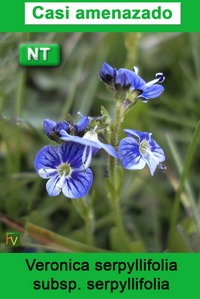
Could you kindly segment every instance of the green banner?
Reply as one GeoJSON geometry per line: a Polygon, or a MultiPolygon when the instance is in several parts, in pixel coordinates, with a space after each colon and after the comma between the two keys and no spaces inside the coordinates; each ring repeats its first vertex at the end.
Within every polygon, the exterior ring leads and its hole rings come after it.
{"type": "Polygon", "coordinates": [[[19,0],[16,4],[16,0],[11,0],[8,2],[2,2],[0,6],[0,26],[2,32],[81,32],[158,32],[198,32],[200,27],[199,22],[199,12],[200,4],[198,0],[189,1],[185,0],[179,1],[127,1],[89,1],[44,1],[19,0]]]}
{"type": "Polygon", "coordinates": [[[11,0],[0,3],[0,61],[1,65],[0,80],[2,85],[0,92],[1,161],[0,200],[0,232],[1,296],[8,298],[87,298],[132,298],[173,299],[199,296],[199,274],[200,264],[199,175],[197,151],[200,129],[199,116],[200,42],[199,1],[177,0],[134,1],[104,0],[71,1],[11,0]],[[114,160],[119,158],[109,145],[115,146],[125,162],[130,152],[123,153],[125,140],[130,139],[140,157],[149,152],[150,161],[143,173],[139,174],[146,161],[137,168],[122,163],[123,167],[114,160]],[[91,144],[81,152],[81,148],[86,138],[99,144],[94,152],[99,160],[94,162],[94,188],[87,194],[93,181],[92,170],[88,170],[93,152],[91,144]],[[69,184],[70,175],[79,169],[79,157],[75,155],[80,151],[81,155],[81,185],[79,179],[64,189],[64,182],[69,184]],[[67,142],[69,135],[75,142],[70,161],[65,161],[64,153],[69,150],[67,142]],[[48,155],[47,149],[54,149],[52,167],[46,168],[42,164],[48,155]],[[59,179],[52,188],[40,179],[49,179],[56,170],[59,179]],[[162,163],[165,159],[162,148],[151,138],[152,132],[160,145],[166,149],[166,168],[162,163]],[[119,129],[126,113],[128,112],[123,131],[119,129]],[[107,152],[100,155],[96,151],[102,147],[107,152]],[[160,155],[156,156],[152,144],[156,145],[160,155]],[[156,178],[152,178],[156,167],[160,168],[156,178]],[[138,101],[134,114],[129,114],[138,101]],[[152,101],[163,93],[160,101],[152,101]],[[128,174],[129,170],[136,170],[136,174],[128,174]],[[113,95],[119,97],[114,105],[113,95]],[[108,87],[114,94],[107,94],[108,87]],[[148,137],[145,144],[142,135],[148,137]],[[100,139],[94,137],[98,131],[100,139]],[[45,134],[52,140],[47,141],[45,134]],[[55,140],[59,145],[53,146],[55,140]],[[109,154],[109,160],[104,159],[109,154]]]}
{"type": "Polygon", "coordinates": [[[139,298],[177,298],[177,296],[184,298],[198,293],[199,283],[198,285],[200,261],[199,254],[192,254],[188,255],[180,254],[122,254],[39,254],[35,255],[29,254],[2,254],[0,257],[2,278],[1,279],[1,292],[2,296],[11,297],[12,296],[24,298],[28,295],[29,298],[56,298],[57,295],[60,298],[82,298],[85,296],[95,296],[95,298],[126,298],[130,297],[139,298]]]}

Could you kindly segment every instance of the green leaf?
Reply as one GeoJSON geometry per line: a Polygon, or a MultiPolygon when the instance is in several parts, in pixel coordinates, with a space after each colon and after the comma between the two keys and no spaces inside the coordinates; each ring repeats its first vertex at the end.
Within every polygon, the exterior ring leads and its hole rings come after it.
{"type": "Polygon", "coordinates": [[[170,237],[171,237],[170,241],[172,241],[168,244],[168,248],[167,248],[170,252],[177,253],[187,253],[192,252],[189,245],[188,238],[182,226],[181,225],[177,225],[171,233],[170,237]]]}
{"type": "Polygon", "coordinates": [[[137,240],[137,241],[132,242],[130,245],[131,248],[133,253],[145,253],[145,248],[144,244],[141,240],[137,240]]]}
{"type": "Polygon", "coordinates": [[[117,193],[116,192],[116,191],[112,183],[110,182],[109,178],[106,178],[105,181],[106,189],[108,194],[108,198],[112,200],[112,198],[115,198],[117,193]]]}
{"type": "Polygon", "coordinates": [[[110,125],[111,121],[109,113],[105,107],[103,106],[101,106],[101,115],[104,116],[104,122],[106,125],[110,125]]]}
{"type": "MultiPolygon", "coordinates": [[[[176,229],[176,225],[179,212],[180,203],[180,199],[186,185],[186,182],[187,178],[191,165],[193,158],[194,160],[195,151],[196,151],[200,135],[200,120],[197,125],[194,133],[189,146],[185,159],[185,161],[180,177],[179,185],[177,190],[172,209],[171,215],[169,232],[168,241],[168,247],[173,247],[174,237],[174,230],[176,229]]],[[[192,198],[190,198],[190,201],[194,219],[195,219],[198,232],[200,232],[200,221],[197,208],[196,203],[192,201],[192,198]]]]}
{"type": "Polygon", "coordinates": [[[71,124],[75,124],[74,123],[72,116],[68,113],[66,116],[66,118],[65,118],[67,122],[70,122],[71,124]]]}
{"type": "Polygon", "coordinates": [[[88,216],[92,216],[93,213],[92,208],[92,198],[88,195],[83,198],[79,198],[71,200],[74,207],[78,213],[84,220],[88,218],[88,216]]]}
{"type": "Polygon", "coordinates": [[[192,233],[192,234],[188,236],[188,240],[191,248],[192,250],[192,252],[199,253],[200,251],[200,237],[198,233],[192,233]]]}
{"type": "Polygon", "coordinates": [[[119,241],[119,232],[117,228],[118,227],[115,227],[111,228],[111,229],[109,233],[110,247],[113,251],[118,252],[124,252],[124,247],[122,243],[122,242],[119,241]]]}
{"type": "Polygon", "coordinates": [[[100,125],[100,121],[97,119],[95,118],[91,120],[90,123],[90,128],[93,129],[97,126],[98,128],[100,125]]]}

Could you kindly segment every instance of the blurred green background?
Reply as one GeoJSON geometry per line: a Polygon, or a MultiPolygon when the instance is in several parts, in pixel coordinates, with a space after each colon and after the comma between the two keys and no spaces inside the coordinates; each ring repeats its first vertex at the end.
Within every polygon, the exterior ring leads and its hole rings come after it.
{"type": "MultiPolygon", "coordinates": [[[[63,120],[68,112],[78,120],[77,111],[85,115],[99,116],[101,104],[113,113],[113,98],[97,75],[104,60],[115,68],[125,67],[131,69],[135,66],[139,66],[139,75],[146,81],[152,80],[156,72],[163,72],[166,78],[164,82],[165,91],[158,99],[149,100],[147,104],[140,102],[128,114],[122,128],[130,128],[153,133],[153,137],[165,152],[167,169],[164,175],[159,169],[152,178],[148,168],[138,171],[124,171],[124,179],[120,203],[125,227],[135,245],[135,252],[162,252],[169,251],[168,240],[174,200],[176,196],[188,149],[198,122],[200,113],[200,33],[0,33],[0,40],[0,213],[24,223],[30,222],[82,243],[87,243],[87,234],[84,218],[80,213],[77,202],[66,198],[62,194],[54,198],[47,195],[45,187],[46,181],[38,177],[33,166],[35,156],[42,147],[48,144],[54,144],[43,133],[43,119],[48,118],[57,121],[63,120]],[[19,65],[19,46],[23,43],[57,43],[61,45],[62,55],[61,65],[57,67],[23,67],[19,65]]],[[[200,252],[200,242],[198,224],[200,202],[199,183],[200,176],[199,172],[200,150],[194,150],[191,165],[185,181],[185,188],[180,197],[181,203],[176,216],[176,228],[178,236],[171,238],[171,252],[200,252]]],[[[120,242],[113,223],[112,214],[103,181],[106,174],[106,156],[102,151],[94,160],[92,164],[95,179],[85,204],[89,211],[95,245],[101,248],[118,251],[120,242]]],[[[14,229],[2,222],[0,226],[0,252],[16,251],[23,252],[34,247],[39,252],[48,251],[48,247],[40,247],[25,235],[21,247],[11,248],[5,247],[4,232],[14,229]]],[[[121,137],[126,137],[122,130],[121,137]]]]}

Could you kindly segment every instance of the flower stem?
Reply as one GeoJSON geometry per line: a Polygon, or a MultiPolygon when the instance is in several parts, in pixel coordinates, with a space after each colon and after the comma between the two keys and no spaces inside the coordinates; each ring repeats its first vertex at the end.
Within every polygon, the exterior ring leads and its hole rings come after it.
{"type": "MultiPolygon", "coordinates": [[[[119,206],[119,199],[120,195],[118,191],[117,190],[117,176],[116,178],[118,161],[113,157],[109,155],[109,162],[108,166],[109,174],[109,179],[114,189],[114,192],[111,192],[110,195],[111,205],[113,210],[115,223],[117,227],[120,239],[123,245],[126,252],[131,252],[131,250],[129,244],[127,233],[125,231],[123,223],[119,206]]],[[[116,101],[115,121],[111,124],[110,129],[110,143],[117,151],[118,141],[119,131],[124,118],[124,113],[122,109],[122,106],[121,101],[117,100],[116,101]]]]}
{"type": "Polygon", "coordinates": [[[127,234],[124,228],[124,227],[123,223],[120,209],[119,204],[119,198],[112,198],[111,202],[114,215],[114,219],[119,235],[119,239],[124,249],[123,250],[123,251],[128,252],[132,252],[131,248],[129,245],[129,239],[127,234]]]}
{"type": "MultiPolygon", "coordinates": [[[[116,107],[115,118],[114,123],[111,124],[110,131],[110,143],[116,150],[118,142],[118,137],[121,124],[123,122],[123,118],[121,106],[121,102],[119,100],[117,101],[116,102],[116,107]]],[[[113,156],[109,156],[109,175],[110,179],[113,183],[113,185],[115,185],[116,177],[116,173],[117,161],[113,156]]]]}

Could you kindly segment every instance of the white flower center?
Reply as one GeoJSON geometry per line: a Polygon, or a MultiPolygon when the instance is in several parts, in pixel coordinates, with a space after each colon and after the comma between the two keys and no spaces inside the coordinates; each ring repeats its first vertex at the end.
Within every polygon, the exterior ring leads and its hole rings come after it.
{"type": "Polygon", "coordinates": [[[94,131],[89,131],[87,132],[86,132],[82,138],[85,139],[86,139],[90,140],[94,142],[98,142],[99,140],[98,141],[98,136],[96,132],[94,131]]]}
{"type": "Polygon", "coordinates": [[[154,156],[153,152],[150,150],[149,143],[148,141],[144,139],[140,144],[139,146],[139,150],[141,154],[141,155],[145,156],[147,154],[152,158],[157,165],[161,164],[160,163],[158,158],[154,156]]]}
{"type": "Polygon", "coordinates": [[[58,166],[58,170],[57,171],[60,176],[61,176],[65,175],[63,176],[67,177],[71,174],[72,170],[69,164],[67,163],[63,163],[58,166]]]}
{"type": "Polygon", "coordinates": [[[55,188],[59,191],[61,191],[63,187],[65,179],[70,176],[70,175],[72,172],[72,170],[69,164],[67,163],[63,163],[58,166],[58,170],[57,171],[60,177],[59,181],[57,183],[55,188]]]}

